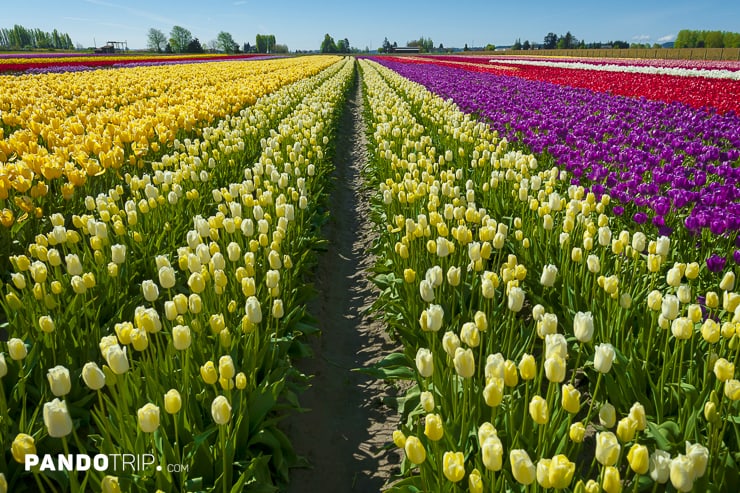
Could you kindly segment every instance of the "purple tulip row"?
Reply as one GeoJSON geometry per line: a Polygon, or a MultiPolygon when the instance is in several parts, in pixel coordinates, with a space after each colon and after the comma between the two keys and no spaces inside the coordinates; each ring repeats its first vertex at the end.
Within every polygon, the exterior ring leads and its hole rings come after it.
{"type": "Polygon", "coordinates": [[[445,98],[450,98],[466,112],[478,114],[511,141],[520,141],[536,153],[547,153],[573,175],[573,183],[582,185],[598,195],[608,193],[621,204],[613,209],[618,214],[630,210],[636,223],[652,222],[662,234],[670,234],[677,227],[683,226],[695,235],[706,228],[715,235],[735,236],[740,230],[740,116],[731,113],[720,115],[713,111],[693,109],[679,103],[666,103],[612,95],[509,76],[478,72],[429,64],[410,64],[379,60],[383,64],[445,98]]]}

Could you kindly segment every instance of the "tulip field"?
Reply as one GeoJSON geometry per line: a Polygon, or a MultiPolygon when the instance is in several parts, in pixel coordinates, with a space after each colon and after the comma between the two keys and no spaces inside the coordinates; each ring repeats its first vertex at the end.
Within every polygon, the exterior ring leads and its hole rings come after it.
{"type": "Polygon", "coordinates": [[[298,357],[312,357],[303,343],[319,329],[329,338],[333,329],[312,318],[308,305],[324,220],[337,212],[329,201],[339,121],[349,91],[360,88],[364,98],[368,158],[364,179],[373,192],[370,217],[376,231],[372,277],[380,293],[371,309],[400,347],[366,372],[380,379],[405,382],[397,405],[401,421],[386,449],[400,451],[399,475],[387,479],[389,492],[578,491],[737,491],[740,456],[740,290],[740,65],[731,63],[467,57],[363,57],[313,56],[134,63],[74,68],[74,57],[32,71],[28,60],[0,59],[16,71],[0,79],[0,493],[32,491],[281,491],[300,461],[279,421],[299,409],[308,378],[292,365],[298,357]],[[91,457],[88,468],[65,466],[58,457],[91,457]]]}

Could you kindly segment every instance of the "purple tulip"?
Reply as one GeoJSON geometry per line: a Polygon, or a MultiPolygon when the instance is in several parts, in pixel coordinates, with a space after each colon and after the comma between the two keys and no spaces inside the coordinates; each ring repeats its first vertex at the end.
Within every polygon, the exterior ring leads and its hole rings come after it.
{"type": "Polygon", "coordinates": [[[726,262],[726,258],[720,256],[716,254],[711,255],[706,261],[707,266],[710,271],[714,273],[720,272],[724,269],[726,262]]]}

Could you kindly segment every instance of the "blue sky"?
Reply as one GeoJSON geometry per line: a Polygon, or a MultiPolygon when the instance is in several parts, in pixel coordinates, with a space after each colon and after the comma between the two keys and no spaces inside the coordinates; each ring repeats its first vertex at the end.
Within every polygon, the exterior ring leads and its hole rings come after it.
{"type": "Polygon", "coordinates": [[[373,0],[362,2],[339,0],[305,2],[294,0],[201,0],[197,1],[139,0],[14,0],[3,2],[0,27],[11,27],[15,24],[49,31],[55,28],[70,35],[74,43],[85,47],[104,44],[108,40],[127,41],[130,49],[146,48],[148,29],[156,28],[168,35],[174,25],[185,27],[204,44],[215,39],[220,31],[230,32],[237,43],[254,42],[255,34],[274,34],[278,43],[287,45],[290,50],[318,49],[326,32],[336,39],[346,38],[357,48],[378,48],[386,37],[400,45],[423,36],[447,47],[495,45],[510,45],[518,38],[541,43],[548,31],[563,35],[568,31],[587,42],[619,40],[652,43],[672,40],[680,29],[739,31],[740,2],[695,0],[647,1],[623,0],[615,2],[569,0],[564,2],[533,0],[495,0],[468,2],[463,1],[373,0]]]}

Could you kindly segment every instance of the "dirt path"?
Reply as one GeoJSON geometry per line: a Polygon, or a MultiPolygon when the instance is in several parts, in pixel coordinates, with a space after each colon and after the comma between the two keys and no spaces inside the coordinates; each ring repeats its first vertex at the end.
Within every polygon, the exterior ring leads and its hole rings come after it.
{"type": "Polygon", "coordinates": [[[377,296],[366,272],[376,261],[369,251],[374,234],[369,218],[369,192],[363,189],[361,170],[367,160],[361,82],[358,75],[341,118],[335,161],[335,185],[330,199],[331,217],[323,233],[329,241],[328,251],[320,258],[315,285],[320,293],[311,309],[318,320],[323,336],[311,341],[315,356],[296,362],[296,366],[308,375],[313,375],[310,389],[300,396],[301,404],[311,411],[286,418],[284,427],[298,454],[309,459],[311,469],[293,469],[287,493],[326,492],[379,492],[397,470],[400,458],[397,451],[385,449],[397,424],[396,412],[383,403],[393,388],[352,369],[371,365],[393,350],[381,324],[370,319],[364,312],[377,296]]]}

